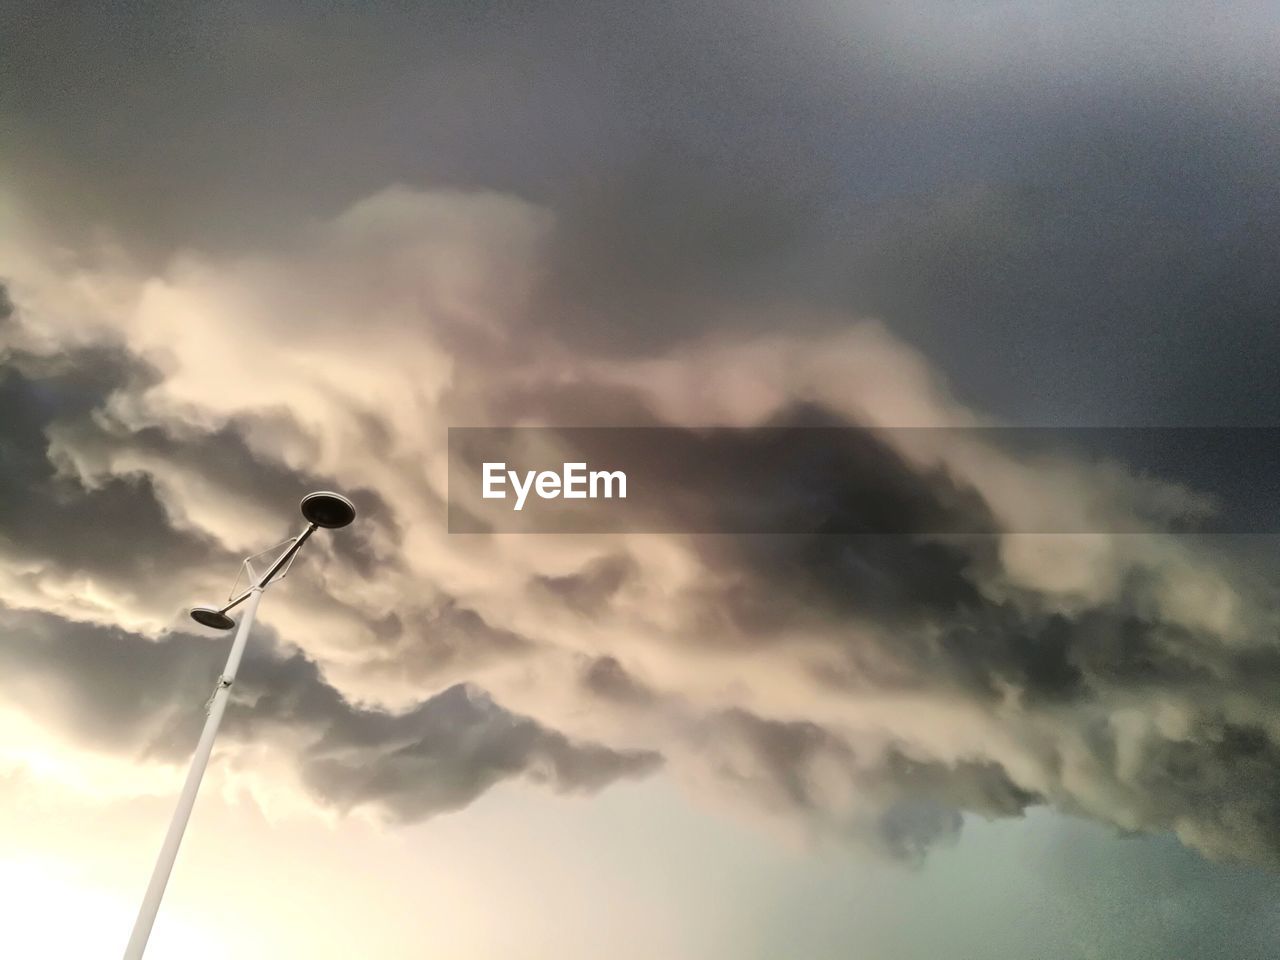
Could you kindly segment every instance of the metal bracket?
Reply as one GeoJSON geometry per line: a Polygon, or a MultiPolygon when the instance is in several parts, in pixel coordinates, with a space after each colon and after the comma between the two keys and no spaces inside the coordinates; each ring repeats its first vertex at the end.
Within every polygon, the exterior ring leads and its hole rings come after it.
{"type": "Polygon", "coordinates": [[[242,562],[227,598],[230,602],[234,597],[243,577],[249,585],[266,586],[268,581],[259,579],[259,572],[255,569],[253,561],[269,556],[273,562],[288,555],[287,563],[277,576],[273,568],[269,577],[270,581],[283,578],[291,567],[297,552],[287,553],[298,543],[299,535],[286,539],[264,550],[245,558],[242,562]]]}
{"type": "Polygon", "coordinates": [[[204,712],[208,715],[211,709],[214,699],[219,691],[225,689],[229,689],[233,684],[234,680],[224,674],[220,675],[213,691],[207,700],[204,706],[204,712]]]}
{"type": "MultiPolygon", "coordinates": [[[[295,550],[288,558],[283,568],[272,578],[270,582],[283,579],[287,576],[298,555],[298,551],[295,550]]],[[[299,537],[295,537],[287,541],[292,548],[298,541],[299,537]]]]}

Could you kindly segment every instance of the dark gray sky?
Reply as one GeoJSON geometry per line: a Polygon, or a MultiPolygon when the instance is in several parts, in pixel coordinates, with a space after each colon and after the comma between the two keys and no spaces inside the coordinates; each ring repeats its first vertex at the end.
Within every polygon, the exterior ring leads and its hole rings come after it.
{"type": "Polygon", "coordinates": [[[496,188],[554,208],[560,221],[544,323],[569,328],[594,349],[655,349],[707,324],[705,297],[808,301],[884,318],[940,364],[966,399],[1029,423],[1276,423],[1275,391],[1280,209],[1276,187],[1277,19],[1269,4],[1031,3],[898,4],[606,3],[260,4],[256,3],[86,5],[72,18],[33,3],[6,4],[3,99],[7,166],[22,191],[72,231],[105,221],[159,257],[178,244],[225,250],[270,243],[302,220],[329,215],[391,183],[496,188]]]}

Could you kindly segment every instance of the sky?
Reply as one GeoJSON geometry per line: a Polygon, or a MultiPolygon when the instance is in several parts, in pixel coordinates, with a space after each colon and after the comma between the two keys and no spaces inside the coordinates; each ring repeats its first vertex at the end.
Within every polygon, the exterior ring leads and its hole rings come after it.
{"type": "MultiPolygon", "coordinates": [[[[1234,505],[1233,534],[1187,534],[1188,521],[1220,509],[1221,463],[1164,455],[1185,428],[1273,427],[1280,422],[1280,169],[1280,14],[1273,4],[707,2],[139,3],[59,7],[20,1],[0,5],[0,835],[6,943],[23,958],[120,955],[229,644],[191,621],[185,611],[226,597],[241,560],[298,532],[297,500],[315,488],[345,491],[360,514],[350,529],[320,533],[263,603],[148,957],[638,960],[1273,957],[1280,934],[1280,556],[1268,479],[1234,505]],[[449,427],[661,427],[697,442],[702,428],[819,425],[858,439],[824,496],[867,496],[896,535],[713,536],[659,523],[649,533],[450,535],[449,427]],[[1008,449],[988,427],[1118,428],[1147,458],[1008,449]]],[[[721,508],[711,462],[664,491],[692,511],[721,508]]]]}

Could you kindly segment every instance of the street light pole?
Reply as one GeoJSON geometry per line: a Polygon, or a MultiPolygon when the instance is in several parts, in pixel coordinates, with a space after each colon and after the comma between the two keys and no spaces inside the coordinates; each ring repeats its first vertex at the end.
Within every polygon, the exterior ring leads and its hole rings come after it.
{"type": "Polygon", "coordinates": [[[195,800],[229,696],[230,689],[246,644],[263,591],[262,587],[254,585],[237,630],[226,666],[218,681],[209,709],[207,718],[141,906],[125,954],[125,960],[141,960],[195,800]]]}
{"type": "Polygon", "coordinates": [[[336,528],[348,525],[355,517],[354,506],[345,498],[331,492],[317,492],[303,498],[301,509],[309,524],[302,534],[294,538],[265,574],[255,580],[250,570],[251,584],[247,590],[220,609],[196,608],[191,611],[192,619],[203,625],[224,630],[236,625],[226,612],[244,602],[245,608],[236,632],[228,659],[209,704],[207,718],[125,951],[124,960],[141,960],[183,837],[213,746],[264,590],[290,564],[300,548],[318,527],[336,528]]]}

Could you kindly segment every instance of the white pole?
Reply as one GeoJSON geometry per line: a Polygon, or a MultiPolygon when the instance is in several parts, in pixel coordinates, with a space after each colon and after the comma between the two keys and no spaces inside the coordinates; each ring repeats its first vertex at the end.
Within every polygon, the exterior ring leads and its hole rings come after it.
{"type": "Polygon", "coordinates": [[[242,615],[223,674],[219,679],[210,705],[206,722],[195,752],[175,811],[155,866],[124,955],[124,960],[141,960],[183,837],[229,696],[230,690],[240,663],[262,594],[262,584],[253,587],[242,615]]]}

